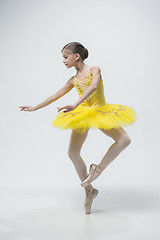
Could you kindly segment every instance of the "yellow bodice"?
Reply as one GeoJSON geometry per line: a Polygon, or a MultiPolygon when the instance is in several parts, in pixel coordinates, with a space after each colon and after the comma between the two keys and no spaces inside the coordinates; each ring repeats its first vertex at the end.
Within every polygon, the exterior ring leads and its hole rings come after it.
{"type": "MultiPolygon", "coordinates": [[[[80,104],[81,107],[90,108],[96,108],[102,106],[106,104],[105,96],[104,95],[104,90],[103,81],[104,80],[100,79],[97,89],[87,98],[80,104]]],[[[90,72],[90,70],[85,78],[77,80],[74,76],[74,78],[73,82],[78,92],[80,97],[86,90],[90,85],[91,84],[92,76],[90,72]]]]}
{"type": "MultiPolygon", "coordinates": [[[[121,126],[125,126],[133,124],[137,118],[136,112],[130,107],[125,105],[117,104],[106,103],[104,92],[103,80],[101,78],[97,88],[94,92],[72,111],[64,112],[63,111],[59,113],[52,123],[53,126],[62,129],[73,129],[79,133],[84,134],[86,130],[90,128],[97,129],[95,128],[109,130],[115,128],[115,129],[121,126]]],[[[92,80],[92,76],[89,70],[87,77],[80,79],[73,78],[73,83],[77,90],[80,98],[86,90],[90,85],[92,80]]]]}

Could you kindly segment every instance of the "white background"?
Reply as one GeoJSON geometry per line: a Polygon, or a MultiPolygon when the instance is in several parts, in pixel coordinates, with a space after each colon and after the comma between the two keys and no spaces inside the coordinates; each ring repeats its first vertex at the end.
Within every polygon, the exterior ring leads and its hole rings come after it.
{"type": "MultiPolygon", "coordinates": [[[[1,70],[0,74],[1,82],[0,92],[1,104],[0,130],[1,134],[0,181],[0,187],[63,187],[73,188],[81,190],[80,181],[72,163],[67,154],[71,130],[60,130],[53,127],[51,123],[57,115],[57,107],[75,103],[79,97],[75,87],[67,94],[60,99],[44,108],[33,112],[20,111],[19,106],[28,105],[37,105],[60,89],[70,77],[76,74],[75,68],[67,69],[62,62],[61,48],[69,42],[77,41],[82,43],[89,51],[89,57],[84,62],[90,66],[100,66],[104,85],[106,101],[110,103],[116,103],[130,106],[136,111],[138,118],[134,124],[124,128],[132,140],[131,144],[111,163],[96,182],[101,189],[117,185],[121,187],[125,185],[144,186],[148,188],[154,186],[159,186],[160,177],[159,172],[159,125],[160,119],[159,96],[159,78],[160,51],[159,44],[160,40],[159,19],[160,2],[155,0],[151,1],[137,0],[120,0],[115,1],[99,0],[64,1],[60,0],[36,0],[9,0],[0,2],[0,33],[1,49],[0,60],[1,70]]],[[[88,170],[91,163],[98,163],[114,141],[98,130],[90,130],[87,139],[82,148],[82,157],[86,163],[88,170]]]]}
{"type": "MultiPolygon", "coordinates": [[[[1,154],[0,185],[7,186],[13,185],[30,186],[53,186],[60,173],[61,178],[56,184],[73,184],[77,185],[79,180],[73,168],[67,153],[71,130],[61,130],[54,128],[51,124],[57,114],[57,107],[76,102],[78,98],[77,90],[73,88],[70,92],[55,102],[35,112],[21,112],[19,106],[27,105],[37,105],[60,89],[72,75],[76,73],[75,68],[67,69],[62,62],[61,48],[67,43],[73,41],[79,41],[89,50],[89,56],[85,63],[91,66],[100,66],[102,73],[106,101],[110,103],[118,103],[130,106],[136,111],[138,118],[134,125],[125,128],[132,141],[130,145],[115,161],[103,175],[103,182],[106,178],[113,183],[118,181],[152,184],[157,184],[159,180],[159,149],[158,134],[160,117],[159,100],[159,55],[160,51],[159,44],[159,1],[61,1],[24,1],[1,1],[1,86],[0,90],[1,104],[1,116],[0,120],[1,134],[1,154]]],[[[113,141],[98,130],[90,130],[88,137],[82,149],[82,156],[86,162],[88,167],[91,162],[98,163],[101,159],[113,141]]]]}

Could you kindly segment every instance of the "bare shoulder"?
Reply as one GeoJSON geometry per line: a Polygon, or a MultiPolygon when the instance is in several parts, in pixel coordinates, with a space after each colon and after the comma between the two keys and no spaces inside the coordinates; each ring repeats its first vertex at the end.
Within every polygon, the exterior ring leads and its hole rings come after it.
{"type": "Polygon", "coordinates": [[[101,71],[100,67],[98,66],[93,66],[93,68],[92,66],[90,70],[92,74],[93,71],[93,73],[97,72],[95,73],[100,73],[101,71]]]}
{"type": "Polygon", "coordinates": [[[92,67],[91,67],[90,71],[92,76],[96,75],[100,75],[101,79],[102,78],[101,74],[101,70],[99,66],[94,66],[92,67]]]}
{"type": "Polygon", "coordinates": [[[68,84],[72,86],[74,86],[73,80],[74,82],[74,76],[72,76],[67,82],[66,84],[68,84]]]}

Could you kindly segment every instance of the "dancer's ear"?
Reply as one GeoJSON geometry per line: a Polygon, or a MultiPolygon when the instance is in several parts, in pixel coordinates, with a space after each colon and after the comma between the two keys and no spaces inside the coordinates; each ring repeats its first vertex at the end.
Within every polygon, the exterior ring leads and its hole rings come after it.
{"type": "Polygon", "coordinates": [[[80,59],[80,57],[81,57],[79,53],[76,53],[75,56],[76,60],[80,59]]]}

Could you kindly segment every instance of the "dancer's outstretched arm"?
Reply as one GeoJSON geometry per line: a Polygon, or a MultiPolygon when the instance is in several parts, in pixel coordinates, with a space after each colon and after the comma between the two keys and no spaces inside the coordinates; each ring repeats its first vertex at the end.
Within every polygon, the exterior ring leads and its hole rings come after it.
{"type": "Polygon", "coordinates": [[[34,111],[44,107],[52,103],[63,96],[67,93],[74,87],[73,82],[73,77],[71,77],[61,89],[57,91],[54,95],[52,95],[42,102],[36,106],[22,106],[18,107],[21,108],[21,112],[22,110],[25,111],[34,111]]]}

